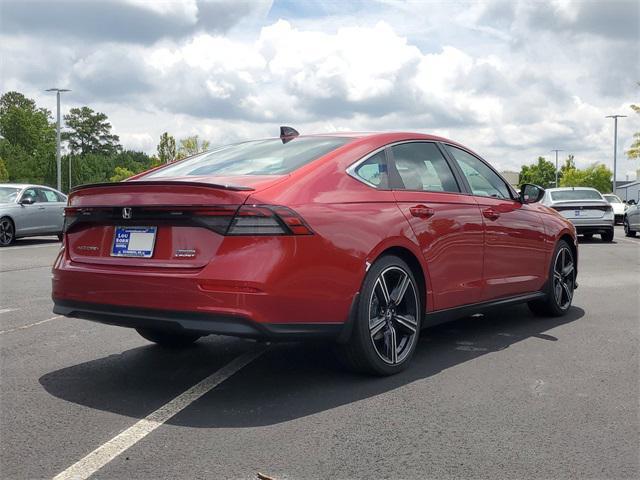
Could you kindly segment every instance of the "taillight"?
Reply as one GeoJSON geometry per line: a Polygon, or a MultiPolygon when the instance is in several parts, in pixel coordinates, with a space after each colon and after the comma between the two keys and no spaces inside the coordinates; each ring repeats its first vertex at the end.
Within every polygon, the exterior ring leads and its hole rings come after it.
{"type": "Polygon", "coordinates": [[[124,225],[128,224],[149,225],[167,223],[177,226],[200,226],[211,230],[222,235],[239,236],[264,235],[312,235],[313,231],[296,212],[286,207],[266,205],[213,205],[211,206],[158,206],[130,207],[125,218],[123,207],[67,207],[64,211],[65,218],[64,225],[65,233],[76,223],[88,223],[124,225]]]}
{"type": "Polygon", "coordinates": [[[244,205],[238,210],[225,235],[239,236],[238,235],[248,236],[255,235],[310,235],[313,233],[300,216],[292,210],[286,207],[262,205],[244,205]]]}

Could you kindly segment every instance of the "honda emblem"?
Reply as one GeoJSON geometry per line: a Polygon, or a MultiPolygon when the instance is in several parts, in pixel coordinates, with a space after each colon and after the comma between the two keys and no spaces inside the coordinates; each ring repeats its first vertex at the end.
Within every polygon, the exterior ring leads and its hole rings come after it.
{"type": "Polygon", "coordinates": [[[124,207],[122,210],[122,218],[125,219],[131,219],[132,217],[132,209],[129,207],[124,207]]]}

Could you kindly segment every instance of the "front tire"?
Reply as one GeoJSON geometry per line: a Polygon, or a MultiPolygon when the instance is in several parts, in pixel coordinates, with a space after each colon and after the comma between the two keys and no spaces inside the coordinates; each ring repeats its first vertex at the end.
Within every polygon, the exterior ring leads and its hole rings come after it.
{"type": "Polygon", "coordinates": [[[572,250],[566,241],[560,240],[555,249],[545,290],[546,296],[542,299],[529,302],[528,306],[535,315],[557,317],[566,315],[571,306],[575,285],[576,272],[574,256],[572,250]]]}
{"type": "Polygon", "coordinates": [[[358,308],[350,338],[346,344],[337,345],[340,359],[352,370],[383,376],[395,374],[405,369],[414,354],[419,336],[423,308],[418,284],[409,266],[400,257],[388,255],[381,258],[371,266],[364,280],[358,303],[358,308]]]}
{"type": "Polygon", "coordinates": [[[624,217],[623,224],[624,224],[624,228],[625,236],[630,237],[635,237],[636,235],[636,231],[632,230],[630,227],[627,217],[624,217]]]}
{"type": "Polygon", "coordinates": [[[157,344],[162,347],[169,348],[183,348],[192,344],[198,340],[201,336],[196,334],[190,334],[166,331],[154,329],[142,328],[137,328],[136,330],[141,336],[147,340],[157,344]]]}
{"type": "Polygon", "coordinates": [[[0,247],[5,247],[11,245],[15,240],[15,226],[11,218],[7,217],[2,217],[0,220],[0,247]]]}

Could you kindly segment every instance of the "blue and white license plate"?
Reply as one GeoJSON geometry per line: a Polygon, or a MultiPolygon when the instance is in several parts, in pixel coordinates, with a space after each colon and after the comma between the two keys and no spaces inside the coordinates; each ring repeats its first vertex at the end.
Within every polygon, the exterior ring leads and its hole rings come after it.
{"type": "Polygon", "coordinates": [[[111,256],[148,258],[152,257],[154,249],[157,227],[146,227],[142,226],[130,227],[121,227],[119,226],[115,228],[111,256]]]}

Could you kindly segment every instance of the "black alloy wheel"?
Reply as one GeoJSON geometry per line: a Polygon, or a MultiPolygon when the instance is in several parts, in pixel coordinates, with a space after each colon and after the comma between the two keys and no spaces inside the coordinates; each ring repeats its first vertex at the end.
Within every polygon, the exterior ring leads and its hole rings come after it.
{"type": "Polygon", "coordinates": [[[11,219],[7,217],[0,218],[0,247],[10,246],[15,240],[15,227],[11,219]]]}
{"type": "Polygon", "coordinates": [[[339,357],[352,370],[380,375],[390,375],[405,369],[415,351],[419,335],[423,308],[418,284],[410,267],[400,258],[390,254],[379,259],[369,268],[360,293],[357,316],[348,342],[338,346],[339,357]]]}

